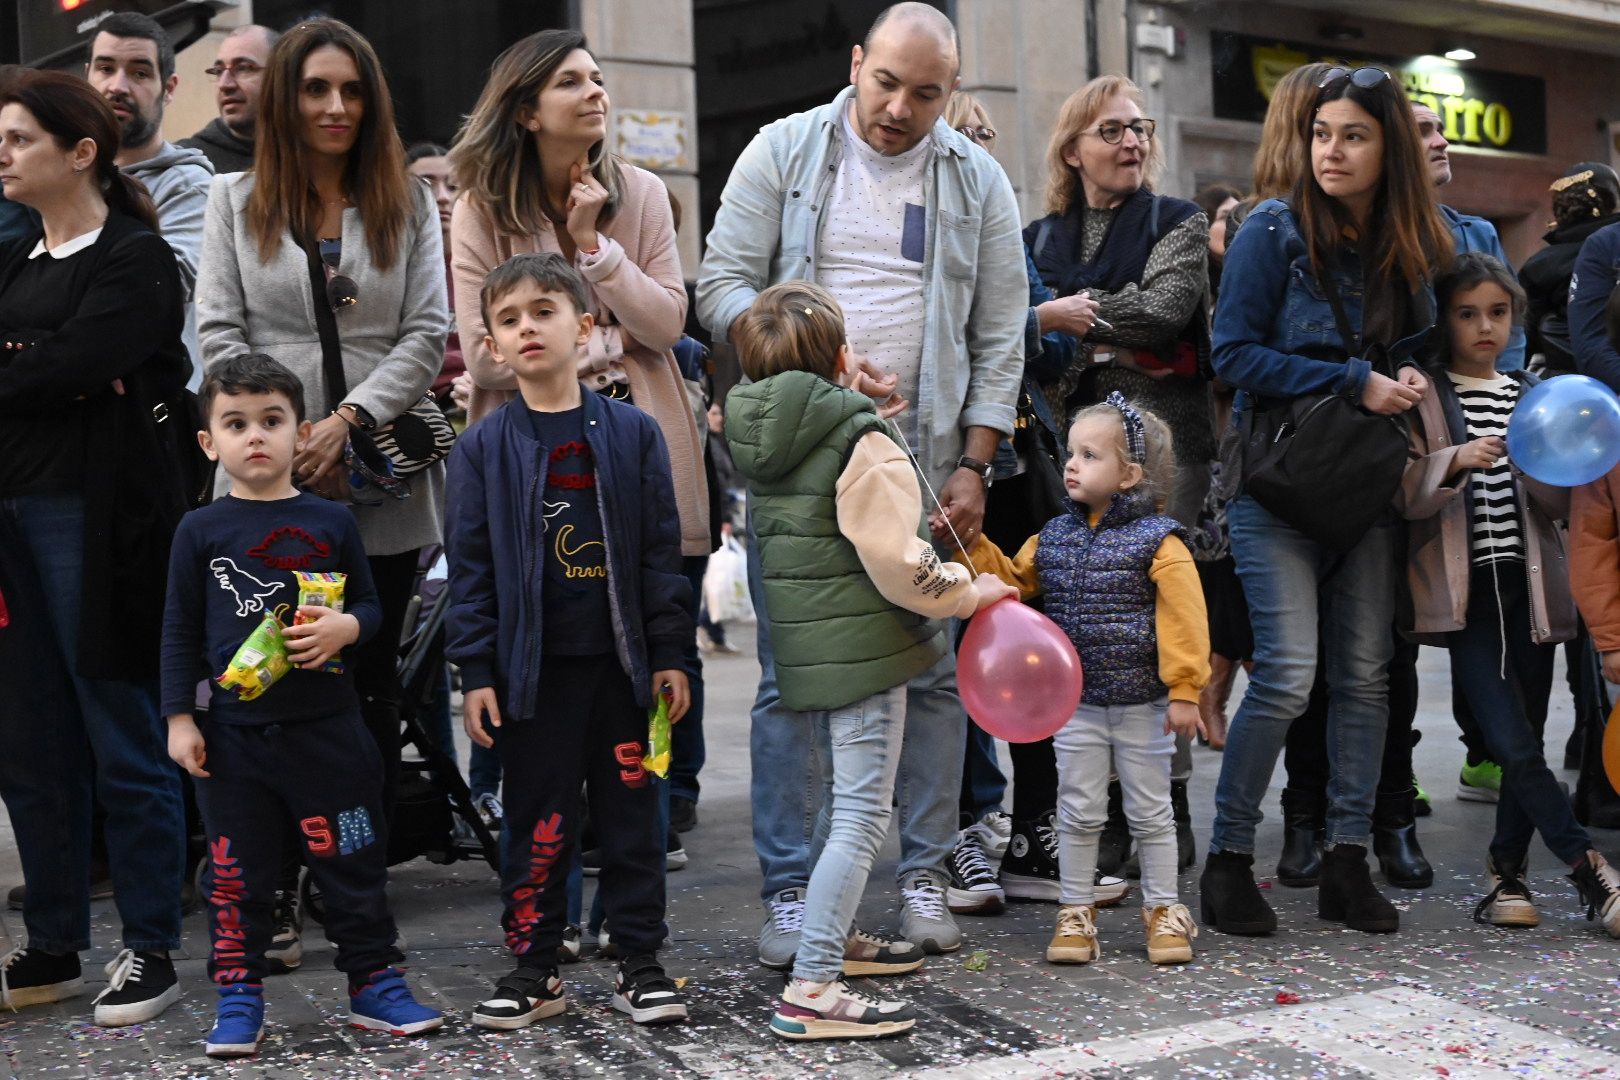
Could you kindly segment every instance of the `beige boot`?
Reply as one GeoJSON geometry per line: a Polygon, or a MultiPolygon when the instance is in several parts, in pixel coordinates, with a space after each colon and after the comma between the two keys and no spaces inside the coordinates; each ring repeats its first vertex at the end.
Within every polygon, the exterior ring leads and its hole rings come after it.
{"type": "Polygon", "coordinates": [[[1099,955],[1094,915],[1095,909],[1090,905],[1064,905],[1059,908],[1056,929],[1044,955],[1049,962],[1081,964],[1089,963],[1099,955]]]}
{"type": "Polygon", "coordinates": [[[1172,964],[1189,962],[1192,958],[1191,938],[1197,937],[1197,929],[1185,904],[1176,903],[1142,910],[1149,958],[1153,964],[1172,964]]]}

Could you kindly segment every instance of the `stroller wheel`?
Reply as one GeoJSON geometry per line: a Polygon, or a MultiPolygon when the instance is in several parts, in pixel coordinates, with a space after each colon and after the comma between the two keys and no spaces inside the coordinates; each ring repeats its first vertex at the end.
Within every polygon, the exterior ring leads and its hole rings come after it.
{"type": "Polygon", "coordinates": [[[325,922],[324,899],[321,891],[313,876],[306,869],[301,872],[299,880],[299,896],[300,906],[305,917],[323,926],[325,922]]]}

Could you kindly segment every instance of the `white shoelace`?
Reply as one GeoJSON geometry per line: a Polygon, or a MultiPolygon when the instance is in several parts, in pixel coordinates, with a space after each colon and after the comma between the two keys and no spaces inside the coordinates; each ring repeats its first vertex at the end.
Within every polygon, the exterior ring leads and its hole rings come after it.
{"type": "Polygon", "coordinates": [[[1049,857],[1056,861],[1058,854],[1058,837],[1054,826],[1047,821],[1039,821],[1034,825],[1037,837],[1049,857]]]}
{"type": "Polygon", "coordinates": [[[805,912],[805,904],[802,899],[792,901],[774,901],[771,905],[771,913],[777,932],[787,934],[800,932],[805,912]]]}
{"type": "Polygon", "coordinates": [[[27,945],[12,948],[0,957],[0,1001],[8,1008],[15,1012],[17,1007],[12,1004],[9,985],[9,969],[27,953],[27,945]]]}
{"type": "Polygon", "coordinates": [[[128,980],[132,978],[138,981],[141,977],[143,972],[144,959],[130,949],[126,948],[118,953],[114,959],[106,964],[104,969],[109,977],[109,986],[94,998],[94,1003],[98,1003],[105,997],[122,989],[128,980]]]}
{"type": "Polygon", "coordinates": [[[938,885],[928,878],[917,878],[912,887],[902,889],[903,902],[910,907],[922,918],[934,920],[943,920],[945,916],[944,894],[938,885]]]}
{"type": "Polygon", "coordinates": [[[970,886],[985,883],[994,883],[996,875],[982,846],[970,831],[963,834],[952,855],[957,875],[963,883],[970,886]]]}
{"type": "Polygon", "coordinates": [[[1059,909],[1057,927],[1058,935],[1068,937],[1075,936],[1095,938],[1096,932],[1092,909],[1085,906],[1064,906],[1059,909]]]}
{"type": "Polygon", "coordinates": [[[1182,904],[1178,903],[1162,908],[1164,913],[1161,917],[1160,927],[1163,932],[1175,933],[1188,938],[1198,937],[1198,930],[1188,908],[1182,904]]]}

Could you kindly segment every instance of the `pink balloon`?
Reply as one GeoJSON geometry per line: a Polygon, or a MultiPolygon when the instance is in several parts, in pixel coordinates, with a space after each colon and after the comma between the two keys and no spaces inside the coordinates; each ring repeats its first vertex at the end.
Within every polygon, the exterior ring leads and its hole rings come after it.
{"type": "Polygon", "coordinates": [[[1009,742],[1035,742],[1050,737],[1072,717],[1082,696],[1083,678],[1079,657],[1065,633],[1049,617],[1009,597],[977,613],[970,621],[957,656],[958,687],[970,717],[991,735],[1009,742]]]}

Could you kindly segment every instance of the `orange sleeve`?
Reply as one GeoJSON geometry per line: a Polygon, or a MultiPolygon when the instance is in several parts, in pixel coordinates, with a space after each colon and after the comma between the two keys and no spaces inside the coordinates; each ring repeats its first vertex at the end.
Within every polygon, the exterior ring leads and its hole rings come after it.
{"type": "Polygon", "coordinates": [[[1615,492],[1620,486],[1620,466],[1603,478],[1573,490],[1571,497],[1570,544],[1571,586],[1579,610],[1600,653],[1620,650],[1620,535],[1620,524],[1617,520],[1615,492]]]}

